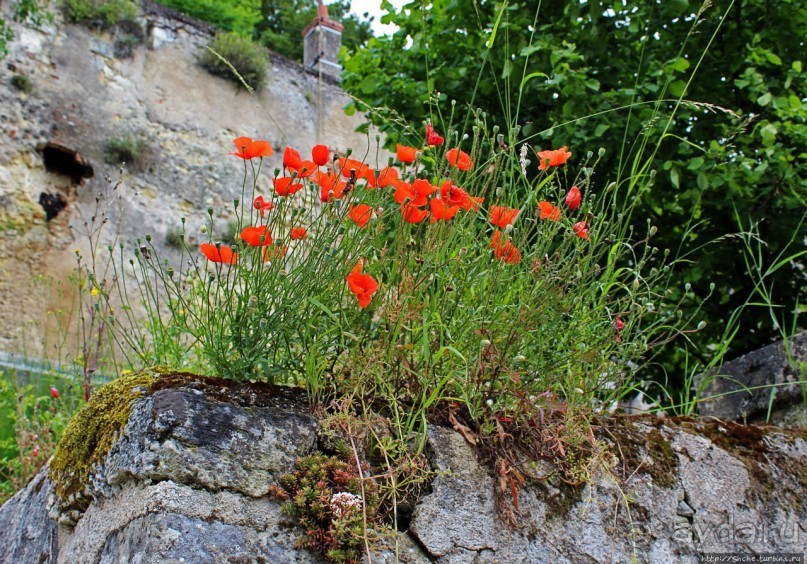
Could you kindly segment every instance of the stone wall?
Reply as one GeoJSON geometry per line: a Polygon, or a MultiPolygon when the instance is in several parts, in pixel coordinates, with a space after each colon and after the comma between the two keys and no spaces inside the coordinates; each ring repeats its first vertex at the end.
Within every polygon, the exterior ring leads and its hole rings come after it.
{"type": "MultiPolygon", "coordinates": [[[[76,263],[75,249],[88,256],[84,222],[97,215],[96,196],[109,192],[121,203],[110,211],[113,224],[101,248],[112,242],[119,219],[121,241],[129,245],[148,233],[161,245],[169,229],[180,225],[180,217],[187,217],[189,240],[198,240],[207,208],[214,207],[217,226],[226,226],[235,196],[240,194],[243,163],[226,154],[233,150],[232,139],[240,135],[268,139],[278,152],[264,167],[269,171],[279,165],[284,145],[292,145],[304,154],[316,143],[325,143],[335,150],[350,148],[362,155],[368,150],[368,137],[353,131],[363,121],[360,115],[346,116],[342,109],[350,101],[333,81],[322,80],[280,55],[270,55],[269,85],[254,98],[222,78],[211,76],[197,64],[200,52],[213,35],[211,27],[147,2],[138,23],[145,40],[124,58],[114,32],[95,32],[83,26],[67,24],[57,11],[55,23],[39,29],[16,25],[10,56],[0,65],[0,351],[25,348],[29,353],[42,354],[41,336],[58,337],[54,321],[46,331],[41,327],[61,309],[71,320],[68,277],[76,263]],[[104,149],[109,140],[135,136],[146,141],[142,162],[128,166],[121,176],[120,166],[105,163],[104,149]],[[46,169],[43,150],[51,142],[77,154],[92,171],[92,178],[82,178],[63,168],[46,169]],[[28,94],[10,85],[14,74],[29,77],[32,90],[28,94]],[[111,186],[122,179],[119,189],[110,192],[111,186]]],[[[268,191],[267,179],[259,188],[268,191]]]]}
{"type": "MultiPolygon", "coordinates": [[[[604,450],[585,484],[568,485],[554,478],[551,464],[521,465],[527,481],[520,489],[515,519],[508,523],[499,507],[502,478],[457,431],[433,425],[427,445],[433,480],[415,505],[410,520],[374,547],[373,562],[505,563],[573,562],[697,562],[706,553],[804,553],[807,548],[807,435],[802,431],[740,425],[730,422],[617,417],[597,421],[594,427],[604,450]]],[[[267,493],[281,474],[292,470],[295,458],[327,446],[300,390],[241,385],[197,377],[172,388],[158,385],[134,403],[128,421],[101,464],[95,465],[79,498],[57,501],[47,467],[24,489],[0,508],[0,562],[322,562],[320,555],[294,547],[304,533],[267,493]]],[[[503,499],[512,499],[509,487],[503,499]]]]}

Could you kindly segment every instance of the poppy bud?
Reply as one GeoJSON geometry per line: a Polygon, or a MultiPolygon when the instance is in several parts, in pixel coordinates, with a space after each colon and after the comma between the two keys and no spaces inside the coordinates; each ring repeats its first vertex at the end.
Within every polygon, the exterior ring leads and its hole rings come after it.
{"type": "Polygon", "coordinates": [[[577,394],[582,395],[585,393],[584,390],[578,387],[576,388],[574,388],[574,390],[577,394]]]}
{"type": "Polygon", "coordinates": [[[601,147],[598,151],[598,155],[600,158],[604,156],[606,151],[606,149],[601,147]]]}
{"type": "Polygon", "coordinates": [[[698,330],[701,330],[705,328],[706,324],[706,322],[704,321],[700,321],[697,327],[698,330]]]}
{"type": "Polygon", "coordinates": [[[526,357],[523,355],[516,355],[513,360],[516,362],[522,362],[526,361],[526,357]]]}
{"type": "Polygon", "coordinates": [[[59,399],[60,395],[60,394],[57,388],[55,387],[51,387],[50,390],[51,395],[53,399],[59,399]]]}
{"type": "Polygon", "coordinates": [[[490,346],[491,345],[491,341],[487,339],[484,339],[480,341],[480,344],[484,347],[490,346]]]}
{"type": "Polygon", "coordinates": [[[201,233],[204,234],[208,233],[207,232],[207,227],[206,225],[202,225],[201,229],[201,233]]]}

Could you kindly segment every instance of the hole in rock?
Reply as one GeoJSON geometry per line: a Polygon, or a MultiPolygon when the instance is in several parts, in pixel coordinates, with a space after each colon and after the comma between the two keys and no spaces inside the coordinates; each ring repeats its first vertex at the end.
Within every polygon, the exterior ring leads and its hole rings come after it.
{"type": "Polygon", "coordinates": [[[67,205],[67,203],[63,195],[59,193],[54,194],[46,192],[42,192],[39,198],[39,202],[46,214],[47,221],[50,221],[58,215],[67,205]]]}
{"type": "Polygon", "coordinates": [[[51,141],[44,147],[42,151],[45,168],[50,172],[70,177],[76,185],[84,178],[90,178],[95,174],[92,166],[88,160],[75,150],[68,147],[57,141],[51,141]]]}

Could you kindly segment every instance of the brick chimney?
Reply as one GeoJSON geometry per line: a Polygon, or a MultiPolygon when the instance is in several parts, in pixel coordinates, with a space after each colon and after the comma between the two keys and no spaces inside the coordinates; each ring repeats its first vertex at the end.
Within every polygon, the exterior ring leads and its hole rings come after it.
{"type": "Polygon", "coordinates": [[[341,48],[343,25],[329,18],[327,7],[319,0],[316,16],[303,32],[304,48],[304,66],[308,69],[333,77],[339,80],[342,68],[338,63],[338,55],[341,48]]]}

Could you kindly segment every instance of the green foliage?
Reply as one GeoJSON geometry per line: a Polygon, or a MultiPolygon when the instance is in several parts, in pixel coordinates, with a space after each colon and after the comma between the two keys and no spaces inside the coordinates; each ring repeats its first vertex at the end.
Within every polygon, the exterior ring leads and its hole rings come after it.
{"type": "MultiPolygon", "coordinates": [[[[343,458],[331,457],[318,453],[296,460],[294,473],[281,476],[279,484],[271,487],[270,494],[277,499],[284,502],[283,511],[297,518],[299,524],[306,532],[307,537],[301,544],[305,547],[317,550],[323,554],[328,562],[359,562],[364,552],[366,535],[364,522],[373,523],[379,504],[378,488],[374,481],[362,478],[354,460],[347,456],[343,458]]],[[[361,471],[370,469],[365,463],[361,471]]]]}
{"type": "Polygon", "coordinates": [[[252,37],[255,26],[260,19],[260,0],[159,0],[158,3],[189,15],[198,19],[209,23],[225,31],[234,32],[244,37],[252,37]]]}
{"type": "Polygon", "coordinates": [[[115,165],[125,163],[135,165],[142,164],[147,148],[146,143],[139,134],[129,134],[119,137],[115,137],[107,140],[104,146],[104,159],[108,164],[115,165]]]}
{"type": "Polygon", "coordinates": [[[125,20],[133,20],[140,14],[140,5],[139,0],[62,0],[68,21],[79,23],[86,23],[104,28],[111,27],[125,20]]]}
{"type": "Polygon", "coordinates": [[[30,93],[33,87],[30,79],[27,75],[21,74],[13,74],[10,80],[11,85],[20,91],[26,93],[30,93]]]}
{"type": "MultiPolygon", "coordinates": [[[[394,36],[371,39],[365,47],[344,55],[343,87],[372,107],[389,107],[411,123],[429,117],[438,124],[442,117],[430,100],[480,106],[497,122],[523,124],[520,138],[540,147],[568,145],[572,150],[598,146],[610,149],[600,165],[620,187],[625,185],[638,152],[654,146],[656,177],[651,189],[624,195],[637,200],[636,218],[658,226],[657,245],[675,250],[685,260],[671,289],[674,300],[683,296],[686,283],[697,296],[706,296],[711,283],[717,284],[716,296],[696,314],[708,324],[702,334],[690,336],[697,356],[707,361],[707,346],[721,340],[725,315],[743,305],[755,291],[755,283],[738,257],[737,240],[725,236],[736,224],[733,213],[735,206],[746,223],[759,224],[759,234],[767,243],[762,257],[771,264],[791,240],[807,238],[804,220],[807,200],[807,174],[803,165],[807,143],[807,76],[804,71],[803,30],[807,28],[807,6],[796,0],[773,3],[754,0],[740,2],[716,1],[712,7],[684,2],[629,2],[608,7],[602,3],[515,1],[508,4],[478,3],[470,11],[464,3],[436,0],[427,6],[413,2],[383,17],[382,21],[400,26],[394,36]]],[[[773,317],[767,308],[745,310],[731,354],[739,354],[779,336],[778,326],[792,326],[797,305],[807,301],[807,285],[796,263],[770,274],[779,307],[773,317]]],[[[669,346],[660,361],[673,374],[683,374],[684,351],[669,346]]],[[[390,144],[406,134],[386,123],[390,144]]]]}
{"type": "Polygon", "coordinates": [[[266,86],[268,77],[268,58],[263,48],[249,40],[235,33],[219,33],[211,43],[208,49],[203,52],[199,63],[212,74],[231,80],[240,87],[244,87],[242,80],[253,90],[260,90],[266,86]],[[233,69],[237,72],[240,77],[236,75],[233,69]]]}
{"type": "Polygon", "coordinates": [[[68,383],[63,376],[48,373],[36,374],[3,368],[0,372],[0,503],[22,488],[50,458],[70,418],[76,410],[80,399],[80,388],[68,383]],[[57,398],[52,394],[51,387],[59,392],[57,398]]]}
{"type": "MultiPolygon", "coordinates": [[[[159,3],[214,25],[223,30],[235,33],[245,38],[250,38],[273,51],[298,61],[302,61],[303,55],[302,31],[317,15],[318,0],[159,0],[159,3]]],[[[351,3],[346,0],[338,0],[337,2],[327,3],[330,17],[342,23],[345,28],[342,35],[342,43],[349,49],[354,49],[364,44],[372,35],[370,27],[372,19],[366,14],[362,18],[349,13],[351,3]]]]}

